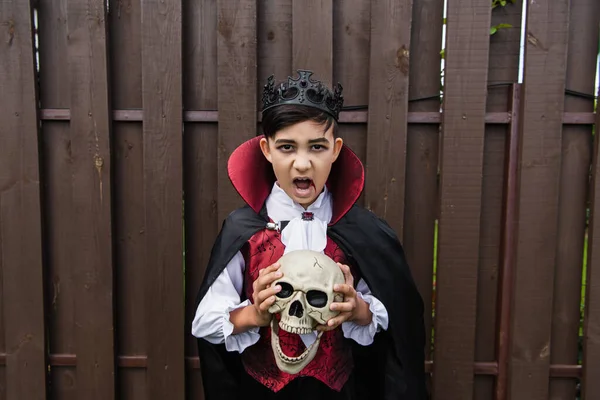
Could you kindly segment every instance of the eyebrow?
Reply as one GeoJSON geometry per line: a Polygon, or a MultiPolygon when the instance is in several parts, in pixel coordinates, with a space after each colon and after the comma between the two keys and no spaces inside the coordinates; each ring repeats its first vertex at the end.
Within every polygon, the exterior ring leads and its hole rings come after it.
{"type": "MultiPolygon", "coordinates": [[[[322,138],[310,139],[307,144],[317,144],[324,143],[328,144],[330,142],[324,137],[320,137],[322,138]]],[[[277,139],[276,141],[275,139],[275,144],[296,144],[296,140],[286,139],[277,139]]]]}

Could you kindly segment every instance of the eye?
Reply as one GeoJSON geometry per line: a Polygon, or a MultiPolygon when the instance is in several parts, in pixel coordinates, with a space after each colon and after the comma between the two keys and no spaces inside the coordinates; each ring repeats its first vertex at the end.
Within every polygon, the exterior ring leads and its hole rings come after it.
{"type": "Polygon", "coordinates": [[[291,152],[293,150],[293,146],[289,144],[285,144],[278,147],[279,150],[283,152],[291,152]]]}
{"type": "Polygon", "coordinates": [[[289,284],[284,282],[280,282],[276,284],[281,287],[281,290],[277,293],[276,294],[277,297],[282,298],[286,298],[290,297],[293,293],[294,291],[293,287],[289,284]]]}
{"type": "Polygon", "coordinates": [[[316,290],[311,290],[307,292],[306,297],[307,300],[310,305],[317,308],[321,308],[325,306],[327,303],[328,298],[326,293],[316,290]]]}
{"type": "Polygon", "coordinates": [[[319,144],[316,144],[312,146],[312,149],[316,151],[323,151],[327,150],[327,147],[323,145],[319,144]]]}

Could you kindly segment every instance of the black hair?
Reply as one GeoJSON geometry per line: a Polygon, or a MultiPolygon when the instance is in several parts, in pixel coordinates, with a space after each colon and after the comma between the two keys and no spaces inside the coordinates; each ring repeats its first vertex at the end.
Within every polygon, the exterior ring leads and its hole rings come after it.
{"type": "Polygon", "coordinates": [[[337,139],[337,133],[338,125],[333,116],[315,107],[299,105],[290,105],[284,104],[265,110],[263,114],[261,123],[264,135],[268,139],[272,139],[278,131],[292,125],[306,121],[312,121],[323,126],[324,134],[333,125],[333,136],[337,139]]]}

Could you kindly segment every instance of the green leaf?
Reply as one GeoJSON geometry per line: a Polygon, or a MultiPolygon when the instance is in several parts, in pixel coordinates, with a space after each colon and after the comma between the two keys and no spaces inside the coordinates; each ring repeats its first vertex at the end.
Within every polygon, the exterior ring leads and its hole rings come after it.
{"type": "Polygon", "coordinates": [[[443,49],[440,51],[441,59],[445,59],[445,49],[443,49]]]}
{"type": "Polygon", "coordinates": [[[502,23],[491,27],[490,30],[490,35],[494,35],[498,30],[503,29],[510,28],[513,26],[510,24],[502,23]]]}

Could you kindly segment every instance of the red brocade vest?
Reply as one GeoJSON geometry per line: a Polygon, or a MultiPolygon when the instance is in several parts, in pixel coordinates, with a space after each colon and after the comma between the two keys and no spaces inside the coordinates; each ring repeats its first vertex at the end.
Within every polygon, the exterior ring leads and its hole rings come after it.
{"type": "MultiPolygon", "coordinates": [[[[282,371],[277,367],[271,345],[271,331],[270,326],[261,328],[259,341],[242,352],[242,361],[247,373],[268,388],[275,392],[279,391],[296,377],[309,376],[317,379],[339,392],[346,382],[353,369],[353,361],[351,349],[344,337],[341,326],[332,331],[324,332],[321,338],[318,350],[313,360],[301,371],[295,376],[282,371]]],[[[271,265],[283,255],[285,246],[281,241],[281,237],[278,232],[265,229],[256,233],[241,250],[246,262],[245,277],[245,294],[252,302],[253,288],[253,282],[258,276],[260,270],[271,265]]],[[[298,357],[306,348],[299,335],[293,334],[279,330],[280,345],[285,354],[298,357]]],[[[336,262],[345,263],[345,256],[341,249],[328,237],[324,253],[336,262]]]]}

